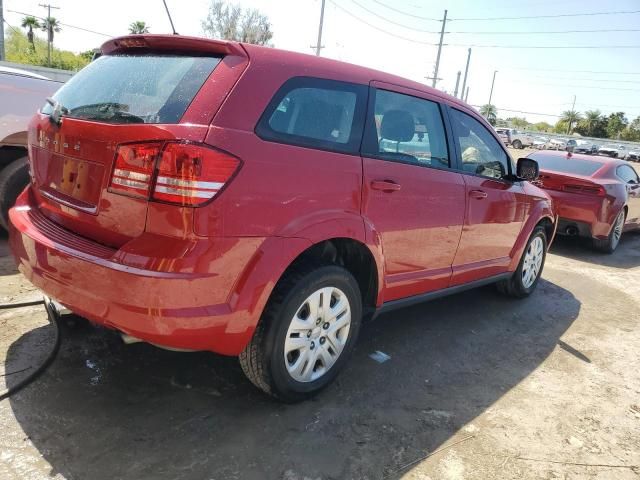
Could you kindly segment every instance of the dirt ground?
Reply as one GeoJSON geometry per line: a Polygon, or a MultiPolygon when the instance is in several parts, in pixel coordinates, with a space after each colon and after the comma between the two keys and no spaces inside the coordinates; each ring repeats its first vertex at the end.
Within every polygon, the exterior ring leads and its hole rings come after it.
{"type": "MultiPolygon", "coordinates": [[[[516,301],[501,297],[491,286],[388,314],[364,326],[355,354],[336,382],[310,402],[283,406],[260,393],[245,379],[236,360],[205,353],[173,353],[143,344],[125,346],[114,333],[84,324],[63,328],[61,349],[54,363],[35,383],[0,404],[0,479],[17,479],[241,479],[313,480],[318,479],[640,479],[640,234],[625,234],[618,251],[610,256],[596,253],[581,241],[560,238],[551,250],[538,291],[528,299],[516,301]],[[381,365],[368,356],[378,349],[392,357],[381,365]]],[[[13,311],[0,311],[0,383],[14,386],[47,351],[54,335],[40,306],[13,311]]],[[[37,298],[38,293],[17,273],[8,254],[5,238],[0,238],[0,303],[37,298]]]]}

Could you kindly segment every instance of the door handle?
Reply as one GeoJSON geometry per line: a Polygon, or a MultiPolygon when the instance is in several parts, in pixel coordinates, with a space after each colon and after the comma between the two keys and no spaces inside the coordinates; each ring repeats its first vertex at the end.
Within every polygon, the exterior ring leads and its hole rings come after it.
{"type": "Polygon", "coordinates": [[[390,192],[397,191],[401,189],[401,185],[390,180],[375,180],[370,183],[372,190],[378,190],[386,192],[390,192]]]}
{"type": "Polygon", "coordinates": [[[472,190],[468,193],[471,198],[478,199],[484,199],[488,197],[487,193],[481,190],[472,190]]]}

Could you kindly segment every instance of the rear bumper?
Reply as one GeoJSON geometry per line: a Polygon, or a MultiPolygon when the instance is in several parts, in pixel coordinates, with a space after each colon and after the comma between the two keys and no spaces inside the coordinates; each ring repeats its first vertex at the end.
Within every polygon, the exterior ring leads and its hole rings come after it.
{"type": "Polygon", "coordinates": [[[185,241],[174,239],[163,248],[161,238],[154,238],[156,255],[152,256],[140,249],[133,249],[134,253],[113,249],[83,238],[63,229],[45,217],[31,203],[28,189],[19,198],[14,208],[10,210],[10,245],[20,270],[33,284],[80,316],[148,342],[172,348],[212,351],[234,356],[241,352],[253,333],[260,314],[240,307],[233,288],[246,263],[256,252],[261,239],[243,239],[205,238],[185,241]],[[146,267],[132,266],[132,262],[146,267]]]}
{"type": "Polygon", "coordinates": [[[611,228],[609,207],[607,209],[608,201],[605,197],[590,196],[552,190],[545,190],[549,193],[553,200],[556,212],[559,218],[558,224],[557,233],[561,235],[577,235],[582,237],[605,238],[609,235],[611,228]],[[575,227],[577,232],[571,231],[567,232],[567,227],[575,227]]]}

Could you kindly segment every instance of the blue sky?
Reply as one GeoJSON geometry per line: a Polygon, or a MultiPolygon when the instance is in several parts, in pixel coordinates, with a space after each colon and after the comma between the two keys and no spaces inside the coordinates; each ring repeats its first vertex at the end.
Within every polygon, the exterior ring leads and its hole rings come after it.
{"type": "MultiPolygon", "coordinates": [[[[541,0],[519,1],[491,0],[327,0],[323,40],[325,56],[390,72],[418,81],[431,83],[424,78],[432,74],[437,51],[438,33],[442,24],[428,18],[441,18],[446,7],[449,18],[440,67],[438,88],[453,93],[457,70],[464,70],[468,46],[474,45],[468,82],[470,88],[469,103],[479,105],[488,101],[493,71],[498,70],[492,103],[503,109],[558,115],[570,107],[575,94],[577,111],[598,108],[604,113],[624,110],[630,120],[640,115],[640,48],[554,49],[514,48],[524,46],[548,47],[569,46],[640,46],[640,32],[534,33],[573,30],[640,30],[640,14],[601,15],[551,18],[529,18],[533,16],[640,10],[640,0],[614,0],[607,2],[591,0],[541,0]],[[527,17],[519,20],[463,20],[488,17],[527,17]],[[512,48],[487,48],[479,45],[498,45],[512,48]]],[[[65,23],[113,35],[125,33],[129,22],[136,20],[146,20],[154,33],[168,32],[169,26],[161,0],[113,0],[99,4],[84,0],[51,0],[61,8],[53,14],[65,23]]],[[[260,9],[269,16],[275,33],[273,41],[276,47],[309,53],[316,40],[321,0],[238,0],[241,5],[260,9]]],[[[168,0],[178,31],[183,34],[201,35],[200,21],[206,14],[208,0],[168,0]]],[[[106,37],[65,26],[56,39],[57,46],[76,51],[86,50],[100,44],[106,37]]],[[[14,10],[44,15],[40,0],[4,0],[5,13],[10,25],[19,26],[21,15],[5,11],[14,10]]],[[[526,116],[529,121],[546,120],[553,124],[557,118],[552,116],[513,113],[500,109],[499,116],[526,116]]]]}

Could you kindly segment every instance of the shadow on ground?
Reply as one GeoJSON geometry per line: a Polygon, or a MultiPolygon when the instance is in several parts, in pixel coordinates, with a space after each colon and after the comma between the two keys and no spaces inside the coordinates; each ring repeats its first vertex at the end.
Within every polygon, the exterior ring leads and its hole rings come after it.
{"type": "MultiPolygon", "coordinates": [[[[45,375],[10,400],[17,421],[52,469],[51,475],[60,474],[67,479],[261,479],[316,477],[327,479],[362,478],[401,478],[400,467],[437,448],[538,367],[579,313],[580,304],[570,292],[543,280],[534,296],[520,302],[500,297],[491,286],[385,315],[364,327],[355,354],[337,381],[313,400],[297,405],[279,405],[247,383],[235,359],[204,353],[184,354],[168,352],[143,344],[124,346],[113,333],[87,325],[64,331],[60,355],[45,375]],[[382,365],[368,357],[376,349],[392,357],[382,365]]],[[[20,352],[11,346],[8,356],[8,370],[20,352]]]]}
{"type": "Polygon", "coordinates": [[[558,235],[554,241],[550,251],[555,254],[571,259],[614,268],[629,269],[640,266],[640,232],[636,231],[626,232],[622,235],[619,246],[614,253],[610,254],[603,253],[594,249],[590,240],[585,238],[571,237],[558,235]]]}

